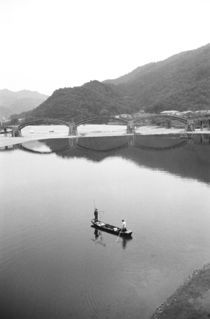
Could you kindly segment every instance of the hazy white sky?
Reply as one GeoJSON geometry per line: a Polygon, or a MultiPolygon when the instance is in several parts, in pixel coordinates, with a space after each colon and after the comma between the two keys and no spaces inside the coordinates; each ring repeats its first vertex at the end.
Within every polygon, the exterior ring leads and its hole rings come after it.
{"type": "Polygon", "coordinates": [[[13,90],[27,89],[36,90],[50,95],[56,88],[75,86],[94,79],[101,80],[117,77],[129,72],[139,66],[153,61],[157,61],[179,52],[197,48],[210,42],[210,0],[0,0],[0,89],[5,88],[13,90]]]}

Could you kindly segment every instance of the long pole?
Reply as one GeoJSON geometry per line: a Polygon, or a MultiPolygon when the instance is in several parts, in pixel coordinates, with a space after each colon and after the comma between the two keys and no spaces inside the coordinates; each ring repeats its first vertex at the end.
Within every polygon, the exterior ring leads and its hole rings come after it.
{"type": "Polygon", "coordinates": [[[122,231],[122,229],[121,229],[118,235],[116,242],[117,242],[119,238],[122,231]]]}

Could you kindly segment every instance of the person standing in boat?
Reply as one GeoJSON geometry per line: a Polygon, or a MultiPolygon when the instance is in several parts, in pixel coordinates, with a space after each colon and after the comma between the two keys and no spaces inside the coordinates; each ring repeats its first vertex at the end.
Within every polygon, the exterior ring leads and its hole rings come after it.
{"type": "Polygon", "coordinates": [[[122,221],[122,232],[125,232],[127,230],[126,226],[126,222],[123,218],[122,221]]]}
{"type": "Polygon", "coordinates": [[[98,210],[99,209],[95,208],[94,213],[94,221],[97,222],[98,220],[98,210]]]}

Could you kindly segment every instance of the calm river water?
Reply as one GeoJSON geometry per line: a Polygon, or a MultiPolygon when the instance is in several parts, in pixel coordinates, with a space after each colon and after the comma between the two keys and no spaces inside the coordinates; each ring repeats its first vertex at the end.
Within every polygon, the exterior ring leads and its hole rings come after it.
{"type": "Polygon", "coordinates": [[[82,138],[73,141],[68,139],[54,139],[30,142],[0,151],[0,166],[1,170],[0,189],[1,204],[0,217],[0,278],[1,318],[10,319],[37,319],[95,318],[148,319],[158,306],[163,302],[182,284],[195,268],[200,268],[210,260],[210,136],[201,136],[186,138],[163,136],[108,137],[82,138]],[[126,218],[128,228],[133,229],[133,238],[127,241],[110,234],[102,232],[97,233],[90,226],[94,205],[98,206],[101,220],[116,225],[121,225],[121,219],[126,218]]]}

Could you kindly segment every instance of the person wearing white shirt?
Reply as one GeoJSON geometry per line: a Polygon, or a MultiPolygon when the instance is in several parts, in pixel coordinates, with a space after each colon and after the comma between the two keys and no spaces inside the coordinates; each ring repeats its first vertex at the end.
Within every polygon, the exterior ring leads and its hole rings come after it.
{"type": "Polygon", "coordinates": [[[123,232],[127,230],[126,226],[126,222],[123,218],[122,223],[122,230],[123,232]]]}

